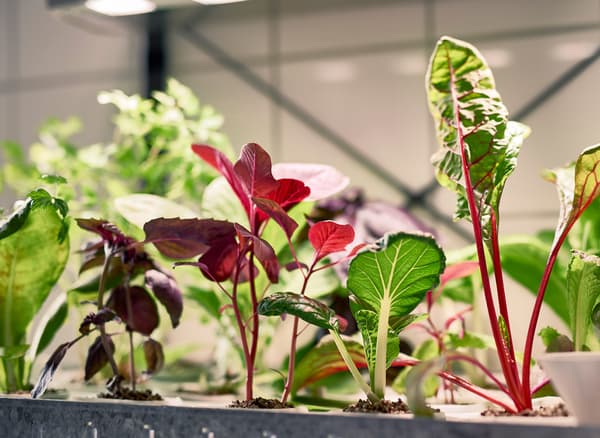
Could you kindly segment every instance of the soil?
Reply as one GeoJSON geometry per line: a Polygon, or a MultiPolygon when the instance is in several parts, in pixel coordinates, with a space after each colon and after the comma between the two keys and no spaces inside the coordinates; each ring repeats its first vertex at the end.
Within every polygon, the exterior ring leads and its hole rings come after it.
{"type": "Polygon", "coordinates": [[[291,408],[294,406],[289,403],[283,403],[277,399],[267,399],[260,397],[249,400],[237,400],[231,403],[228,407],[235,408],[262,409],[282,409],[291,408]]]}
{"type": "Polygon", "coordinates": [[[400,398],[396,401],[385,400],[381,400],[375,403],[368,400],[361,399],[355,404],[349,406],[343,409],[344,412],[373,413],[387,413],[391,414],[404,413],[409,413],[409,408],[400,398]]]}
{"type": "Polygon", "coordinates": [[[163,400],[162,396],[149,390],[138,391],[134,391],[128,388],[120,388],[117,392],[113,393],[102,393],[98,394],[98,398],[111,399],[129,400],[140,401],[161,401],[163,400]]]}
{"type": "Polygon", "coordinates": [[[551,406],[542,406],[539,408],[532,410],[526,410],[519,413],[515,414],[502,410],[491,408],[486,410],[481,413],[482,416],[489,416],[504,417],[511,416],[534,417],[566,417],[570,415],[568,411],[563,403],[559,403],[559,404],[551,406]]]}

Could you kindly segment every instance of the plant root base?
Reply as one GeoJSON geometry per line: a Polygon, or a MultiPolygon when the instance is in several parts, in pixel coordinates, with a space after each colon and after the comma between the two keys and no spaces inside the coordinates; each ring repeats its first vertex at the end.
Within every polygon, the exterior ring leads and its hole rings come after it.
{"type": "Polygon", "coordinates": [[[551,406],[542,406],[539,408],[532,410],[526,410],[516,414],[501,410],[490,408],[481,413],[482,416],[508,417],[512,416],[533,417],[567,417],[571,415],[563,403],[551,406]]]}
{"type": "Polygon", "coordinates": [[[385,400],[381,400],[375,403],[368,400],[361,399],[355,404],[349,406],[343,409],[344,412],[373,413],[386,413],[390,414],[405,413],[410,413],[408,406],[400,399],[396,401],[385,400]]]}
{"type": "Polygon", "coordinates": [[[98,398],[111,399],[127,400],[142,401],[162,401],[163,399],[161,395],[154,393],[150,390],[138,391],[134,391],[128,388],[120,388],[117,392],[113,393],[102,393],[98,394],[98,398]]]}
{"type": "Polygon", "coordinates": [[[237,400],[231,403],[228,407],[235,408],[260,409],[281,409],[294,408],[290,403],[283,403],[277,399],[267,399],[260,397],[249,400],[237,400]]]}

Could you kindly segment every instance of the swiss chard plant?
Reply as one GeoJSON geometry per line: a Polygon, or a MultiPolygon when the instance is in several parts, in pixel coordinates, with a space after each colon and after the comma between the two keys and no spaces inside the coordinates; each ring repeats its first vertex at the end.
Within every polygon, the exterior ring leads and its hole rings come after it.
{"type": "Polygon", "coordinates": [[[476,250],[487,313],[495,345],[505,382],[498,387],[510,397],[513,404],[507,410],[515,412],[531,409],[533,389],[530,384],[533,343],[540,313],[553,268],[569,232],[586,209],[600,195],[599,182],[600,145],[592,146],[584,150],[574,163],[557,173],[555,180],[558,188],[561,205],[559,220],[537,291],[525,342],[521,367],[517,360],[503,275],[501,250],[499,242],[500,202],[506,181],[515,168],[522,143],[529,131],[525,125],[508,120],[508,113],[496,89],[492,74],[482,55],[472,46],[467,43],[444,36],[438,43],[430,61],[426,82],[430,109],[436,124],[440,149],[432,158],[439,183],[457,194],[456,219],[468,219],[472,224],[476,250]]]}
{"type": "MultiPolygon", "coordinates": [[[[300,293],[280,292],[272,294],[261,301],[258,312],[265,315],[291,314],[329,331],[345,365],[372,403],[384,398],[387,371],[399,354],[399,333],[406,327],[423,316],[411,313],[430,290],[437,285],[445,264],[444,254],[431,237],[404,233],[388,234],[355,256],[350,263],[347,286],[351,293],[352,311],[361,333],[365,360],[370,376],[370,384],[365,381],[358,368],[356,350],[352,343],[346,344],[340,334],[340,325],[334,311],[324,304],[300,293]]],[[[330,252],[341,251],[348,242],[340,241],[337,246],[330,247],[330,252]]],[[[324,252],[318,242],[313,242],[317,254],[324,252]]]]}
{"type": "Polygon", "coordinates": [[[68,221],[68,206],[62,199],[53,197],[42,188],[30,193],[24,201],[20,201],[12,214],[0,221],[0,390],[10,392],[22,391],[30,388],[30,373],[33,360],[48,345],[57,329],[66,316],[66,308],[59,296],[50,307],[53,312],[33,327],[32,322],[48,298],[64,269],[69,256],[68,221]]]}
{"type": "Polygon", "coordinates": [[[92,288],[96,290],[95,311],[89,313],[81,322],[78,337],[58,346],[45,365],[32,392],[32,397],[37,398],[43,394],[69,349],[82,339],[91,335],[96,336],[89,348],[85,364],[85,381],[90,379],[109,363],[112,375],[107,384],[109,392],[118,396],[121,392],[121,386],[126,374],[135,393],[138,377],[147,377],[159,371],[164,362],[163,346],[151,336],[159,324],[160,319],[156,301],[163,305],[169,316],[174,329],[179,323],[183,308],[182,295],[174,279],[159,268],[153,260],[144,250],[142,244],[131,237],[125,235],[114,225],[104,220],[92,219],[76,219],[80,228],[98,235],[101,239],[86,246],[82,251],[84,258],[79,273],[94,269],[100,269],[100,273],[92,288]],[[129,343],[129,368],[123,372],[114,359],[115,348],[114,337],[123,333],[127,335],[129,343]],[[136,372],[134,357],[134,332],[144,337],[143,349],[147,367],[143,373],[136,372]],[[108,332],[108,323],[115,323],[124,327],[124,332],[108,332]],[[143,275],[143,282],[136,281],[143,275]]]}
{"type": "Polygon", "coordinates": [[[179,261],[196,257],[195,262],[181,261],[177,265],[191,265],[199,269],[206,278],[215,284],[227,300],[226,304],[217,309],[217,313],[231,313],[234,318],[246,372],[245,381],[246,399],[251,400],[254,394],[254,383],[261,332],[259,316],[257,310],[259,300],[268,292],[271,285],[278,283],[286,266],[291,270],[298,269],[297,249],[294,243],[294,235],[300,224],[291,216],[292,209],[303,201],[334,193],[345,185],[345,179],[328,166],[302,165],[284,165],[277,168],[278,178],[273,176],[275,169],[267,152],[259,144],[251,143],[243,147],[239,158],[234,164],[219,150],[207,145],[192,145],[193,152],[220,173],[229,190],[224,196],[233,195],[240,209],[232,209],[228,204],[225,210],[230,212],[222,218],[160,218],[149,221],[144,226],[147,242],[152,242],[162,255],[179,261]],[[280,260],[278,256],[284,247],[288,250],[283,252],[288,260],[280,260]]]}

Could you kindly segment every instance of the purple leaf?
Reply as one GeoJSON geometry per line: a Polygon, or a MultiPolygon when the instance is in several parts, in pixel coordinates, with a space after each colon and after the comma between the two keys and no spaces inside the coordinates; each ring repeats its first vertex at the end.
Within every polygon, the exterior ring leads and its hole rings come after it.
{"type": "Polygon", "coordinates": [[[247,194],[251,196],[264,197],[271,192],[277,189],[277,183],[271,173],[271,159],[268,153],[259,145],[255,143],[249,143],[243,146],[239,160],[234,164],[234,169],[247,194]]]}
{"type": "Polygon", "coordinates": [[[239,252],[237,243],[233,237],[227,237],[218,242],[214,242],[214,244],[198,261],[205,276],[210,279],[217,282],[221,282],[229,279],[233,272],[237,263],[239,252]]]}
{"type": "Polygon", "coordinates": [[[91,313],[86,316],[83,320],[79,328],[79,333],[86,335],[91,332],[91,325],[96,325],[94,326],[102,325],[110,321],[114,320],[117,316],[113,311],[108,308],[102,308],[99,312],[95,313],[91,313]]]}
{"type": "Polygon", "coordinates": [[[293,270],[301,269],[308,270],[308,266],[305,264],[300,262],[300,263],[296,261],[293,261],[285,265],[285,269],[290,272],[295,271],[293,270]]]}
{"type": "Polygon", "coordinates": [[[159,316],[155,302],[147,291],[143,288],[139,286],[134,286],[127,288],[123,286],[119,286],[113,289],[111,296],[107,304],[107,306],[113,309],[116,313],[126,324],[128,329],[142,334],[148,336],[156,329],[159,323],[159,316]],[[128,295],[131,309],[129,313],[128,295]]]}
{"type": "Polygon", "coordinates": [[[273,283],[278,283],[279,268],[280,268],[278,260],[274,250],[268,242],[251,233],[241,225],[237,224],[235,226],[237,233],[241,248],[252,243],[254,254],[260,262],[265,270],[269,279],[273,283]]]}
{"type": "Polygon", "coordinates": [[[143,347],[146,364],[147,364],[147,368],[143,373],[149,375],[155,374],[163,368],[165,359],[163,349],[161,343],[160,343],[150,338],[143,343],[143,347]]]}
{"type": "Polygon", "coordinates": [[[268,216],[277,222],[290,239],[298,225],[285,211],[278,203],[272,200],[263,198],[252,198],[257,207],[268,216]]]}
{"type": "Polygon", "coordinates": [[[193,152],[222,174],[228,182],[239,199],[248,215],[250,211],[250,200],[248,194],[245,190],[243,185],[234,169],[234,167],[230,160],[221,152],[214,148],[207,145],[193,144],[192,147],[193,152]]]}
{"type": "MultiPolygon", "coordinates": [[[[101,336],[98,336],[89,348],[85,366],[85,375],[84,380],[89,380],[109,362],[109,359],[102,343],[101,336]]],[[[109,347],[111,356],[114,354],[115,346],[111,338],[107,337],[109,347]]]]}
{"type": "Polygon", "coordinates": [[[183,308],[183,301],[181,292],[173,278],[162,272],[154,269],[146,272],[145,275],[145,284],[151,289],[155,296],[165,308],[170,317],[173,328],[178,327],[183,308]]]}
{"type": "Polygon", "coordinates": [[[310,195],[307,200],[314,201],[322,199],[331,196],[347,187],[350,179],[331,166],[319,164],[297,163],[279,163],[274,165],[272,170],[273,174],[277,179],[290,178],[300,180],[310,188],[310,195]]]}
{"type": "Polygon", "coordinates": [[[33,399],[40,397],[46,390],[52,379],[55,372],[65,356],[69,348],[79,340],[79,338],[74,341],[61,344],[53,353],[45,364],[35,385],[31,392],[31,395],[33,399]]]}
{"type": "Polygon", "coordinates": [[[228,237],[234,238],[235,234],[235,230],[232,223],[225,221],[209,219],[201,219],[159,218],[147,222],[144,226],[144,230],[146,234],[146,238],[145,242],[153,243],[162,254],[168,257],[176,259],[183,259],[197,256],[207,251],[215,242],[219,242],[228,237]]]}
{"type": "Polygon", "coordinates": [[[308,232],[308,236],[311,243],[315,250],[315,260],[318,261],[332,253],[342,251],[354,240],[354,231],[352,226],[339,224],[331,221],[321,221],[313,225],[308,232]]]}
{"type": "Polygon", "coordinates": [[[109,243],[112,247],[119,246],[124,247],[134,242],[132,238],[126,236],[113,224],[107,221],[99,219],[89,219],[77,218],[76,221],[79,227],[83,229],[94,233],[100,235],[103,241],[109,243]]]}

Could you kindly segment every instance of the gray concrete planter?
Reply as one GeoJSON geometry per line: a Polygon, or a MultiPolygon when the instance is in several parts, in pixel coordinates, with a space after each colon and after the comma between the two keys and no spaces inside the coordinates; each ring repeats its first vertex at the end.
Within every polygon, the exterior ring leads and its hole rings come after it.
{"type": "Polygon", "coordinates": [[[320,413],[304,413],[280,411],[266,411],[214,408],[179,407],[143,404],[40,400],[11,398],[0,398],[0,438],[51,438],[106,438],[110,437],[149,438],[203,437],[208,438],[371,438],[401,437],[420,438],[484,437],[571,438],[590,438],[600,436],[600,428],[542,425],[533,418],[520,418],[517,424],[478,421],[474,422],[444,421],[405,418],[382,415],[320,413]]]}

